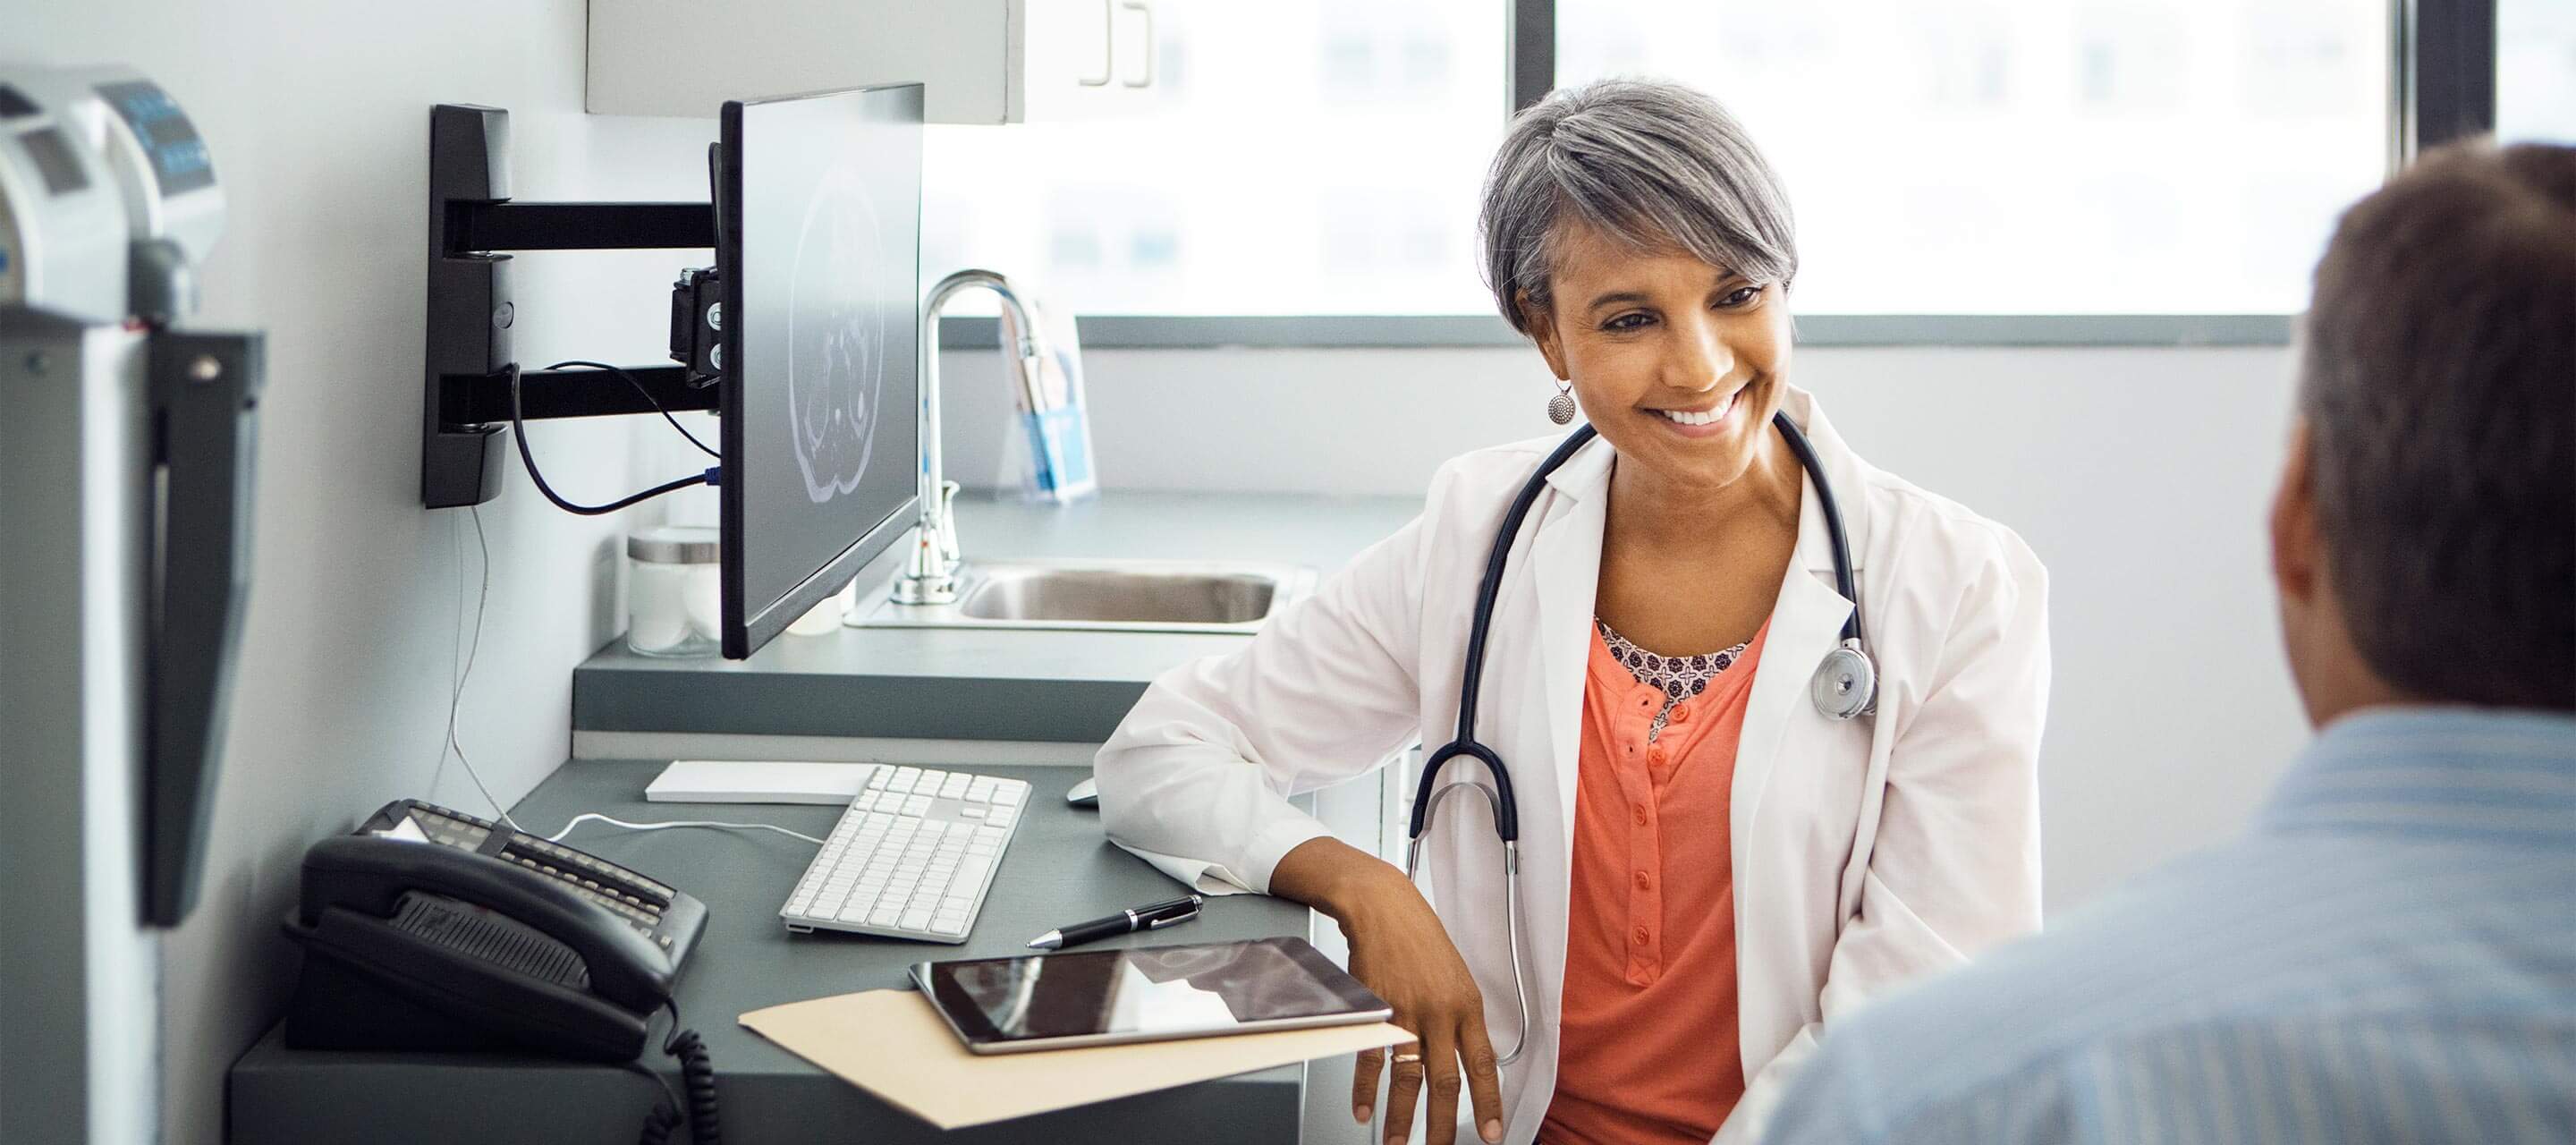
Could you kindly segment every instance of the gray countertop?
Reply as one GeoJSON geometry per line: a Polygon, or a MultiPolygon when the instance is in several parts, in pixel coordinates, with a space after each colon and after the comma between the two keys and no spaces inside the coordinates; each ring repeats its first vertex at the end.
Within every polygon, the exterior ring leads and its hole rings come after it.
{"type": "MultiPolygon", "coordinates": [[[[1289,1066],[946,1135],[740,1028],[734,1017],[756,1008],[841,993],[902,986],[913,961],[1025,954],[1024,942],[1048,929],[1174,895],[1174,883],[1104,840],[1095,813],[1066,807],[1062,795],[1082,773],[1066,768],[976,768],[1032,782],[1031,807],[1008,850],[967,944],[952,946],[832,933],[790,934],[776,914],[812,855],[811,846],[772,833],[705,830],[634,832],[587,825],[565,842],[685,890],[708,904],[708,926],[678,982],[675,999],[687,1024],[703,1036],[719,1073],[728,1142],[937,1141],[962,1145],[1034,1140],[1138,1143],[1296,1139],[1302,1069],[1289,1066]]],[[[354,1141],[631,1142],[655,1091],[648,1081],[615,1067],[485,1054],[351,1053],[287,1050],[274,1030],[235,1064],[228,1103],[233,1142],[354,1141]]],[[[548,835],[583,810],[643,821],[698,817],[771,823],[815,835],[827,834],[841,807],[648,805],[641,793],[662,762],[573,761],[512,810],[523,829],[548,835]]],[[[1309,934],[1305,907],[1265,896],[1211,898],[1200,920],[1170,931],[1108,940],[1100,948],[1309,934]]],[[[670,1060],[648,1050],[647,1062],[678,1079],[670,1060]]]]}
{"type": "MultiPolygon", "coordinates": [[[[635,655],[616,641],[574,671],[573,727],[582,731],[1082,742],[1099,743],[1152,679],[1184,661],[1241,647],[1239,635],[845,628],[823,636],[781,636],[746,661],[660,659],[635,655]]],[[[965,497],[957,504],[963,553],[970,562],[978,558],[1232,559],[1303,565],[1329,577],[1363,549],[1396,530],[1420,510],[1417,498],[1115,492],[1065,508],[965,497]]],[[[894,569],[894,561],[882,559],[861,575],[863,605],[894,569]]]]}

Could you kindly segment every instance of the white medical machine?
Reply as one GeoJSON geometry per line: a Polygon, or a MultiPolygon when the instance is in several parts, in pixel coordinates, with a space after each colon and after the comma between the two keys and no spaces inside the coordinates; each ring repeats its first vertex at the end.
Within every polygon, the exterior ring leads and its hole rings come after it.
{"type": "Polygon", "coordinates": [[[178,330],[196,303],[196,271],[220,232],[225,202],[206,144],[183,109],[153,81],[127,68],[39,68],[0,61],[0,595],[0,738],[9,782],[0,807],[0,1055],[0,1141],[145,1142],[159,1139],[158,929],[176,925],[193,905],[244,600],[253,406],[262,375],[259,337],[178,330]]]}

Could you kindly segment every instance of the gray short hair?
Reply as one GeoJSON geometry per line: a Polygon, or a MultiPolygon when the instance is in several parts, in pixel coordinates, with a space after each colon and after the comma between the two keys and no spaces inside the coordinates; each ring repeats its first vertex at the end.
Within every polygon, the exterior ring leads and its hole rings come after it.
{"type": "Polygon", "coordinates": [[[1547,307],[1558,223],[1566,211],[1638,252],[1679,249],[1759,283],[1789,285],[1797,266],[1791,209],[1780,181],[1737,121],[1710,97],[1685,85],[1664,81],[1612,79],[1554,93],[1514,118],[1484,183],[1479,224],[1486,280],[1504,317],[1525,334],[1529,328],[1519,300],[1547,307]]]}

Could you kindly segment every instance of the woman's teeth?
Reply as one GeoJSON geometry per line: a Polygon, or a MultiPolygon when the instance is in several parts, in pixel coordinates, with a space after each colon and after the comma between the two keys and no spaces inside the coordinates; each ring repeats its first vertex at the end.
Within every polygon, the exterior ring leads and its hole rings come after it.
{"type": "Polygon", "coordinates": [[[1711,424],[1723,419],[1731,408],[1735,396],[1731,395],[1719,405],[1706,411],[1694,412],[1667,410],[1658,411],[1668,419],[1679,424],[1696,426],[1711,424]]]}

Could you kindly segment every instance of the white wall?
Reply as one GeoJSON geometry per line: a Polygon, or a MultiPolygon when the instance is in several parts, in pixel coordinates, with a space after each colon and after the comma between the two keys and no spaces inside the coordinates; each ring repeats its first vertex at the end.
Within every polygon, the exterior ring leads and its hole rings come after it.
{"type": "MultiPolygon", "coordinates": [[[[2276,639],[2261,520],[2289,425],[2291,355],[2284,349],[1808,349],[1795,356],[1794,380],[1816,392],[1840,432],[1874,462],[2016,528],[2050,567],[2056,675],[2043,762],[2043,822],[2048,905],[2054,913],[2163,858],[2234,831],[2305,734],[2276,639]]],[[[1272,489],[1417,494],[1441,459],[1482,444],[1547,433],[1543,401],[1554,392],[1534,351],[1496,350],[1096,351],[1086,357],[1100,474],[1108,487],[1272,489]]],[[[997,355],[958,353],[948,371],[950,465],[972,480],[996,473],[1006,400],[997,355]]]]}
{"type": "MultiPolygon", "coordinates": [[[[431,5],[244,0],[199,4],[122,0],[10,0],[0,21],[0,56],[66,64],[125,62],[158,79],[198,121],[229,191],[229,223],[205,273],[203,325],[267,330],[270,380],[263,405],[252,598],[203,905],[165,944],[166,1122],[176,1143],[218,1138],[223,1070],[276,1016],[295,958],[279,932],[304,846],[395,796],[423,796],[473,810],[485,806],[454,764],[439,765],[458,600],[458,513],[425,513],[417,504],[427,109],[434,102],[478,102],[512,110],[518,195],[530,199],[702,197],[710,122],[595,120],[580,113],[584,5],[578,0],[459,0],[431,5]]],[[[522,795],[567,753],[570,668],[612,635],[614,521],[573,519],[544,506],[515,472],[505,498],[482,513],[494,555],[490,615],[465,707],[464,742],[502,800],[522,795]]],[[[650,254],[524,258],[518,304],[521,359],[539,363],[574,355],[640,362],[660,358],[673,255],[650,254]]],[[[628,459],[632,426],[606,422],[541,427],[533,442],[569,496],[600,500],[645,476],[628,459]]]]}
{"type": "MultiPolygon", "coordinates": [[[[230,190],[231,222],[205,276],[205,325],[265,328],[270,336],[251,614],[204,905],[166,944],[167,1120],[174,1142],[216,1139],[223,1069],[275,1016],[295,960],[274,926],[289,904],[302,848],[387,799],[412,794],[479,809],[458,767],[438,763],[460,598],[459,549],[461,514],[423,512],[416,504],[424,127],[431,102],[481,102],[513,110],[517,193],[527,199],[698,197],[711,121],[596,120],[579,114],[583,5],[576,0],[463,0],[432,6],[248,0],[209,5],[94,0],[11,5],[1,54],[65,63],[124,61],[158,78],[197,117],[230,190]]],[[[2278,350],[1819,350],[1800,356],[1797,379],[1820,393],[1843,432],[1879,462],[2019,528],[2054,569],[2058,679],[2046,764],[2051,906],[2081,901],[2115,877],[2234,827],[2300,734],[2274,645],[2258,517],[2284,426],[2287,357],[2278,350]]],[[[1097,352],[1089,358],[1102,471],[1111,487],[1413,492],[1447,454],[1541,431],[1546,385],[1526,350],[1097,352]]],[[[514,801],[561,759],[567,747],[569,669],[612,634],[617,522],[570,519],[543,505],[514,473],[504,500],[483,512],[494,555],[490,611],[461,734],[500,799],[514,801]]],[[[657,359],[672,255],[527,256],[519,296],[521,358],[657,359]]],[[[569,495],[593,500],[668,475],[657,423],[546,425],[534,443],[569,495]]],[[[968,477],[993,473],[1002,427],[1000,373],[987,354],[952,366],[952,465],[968,477]]]]}

